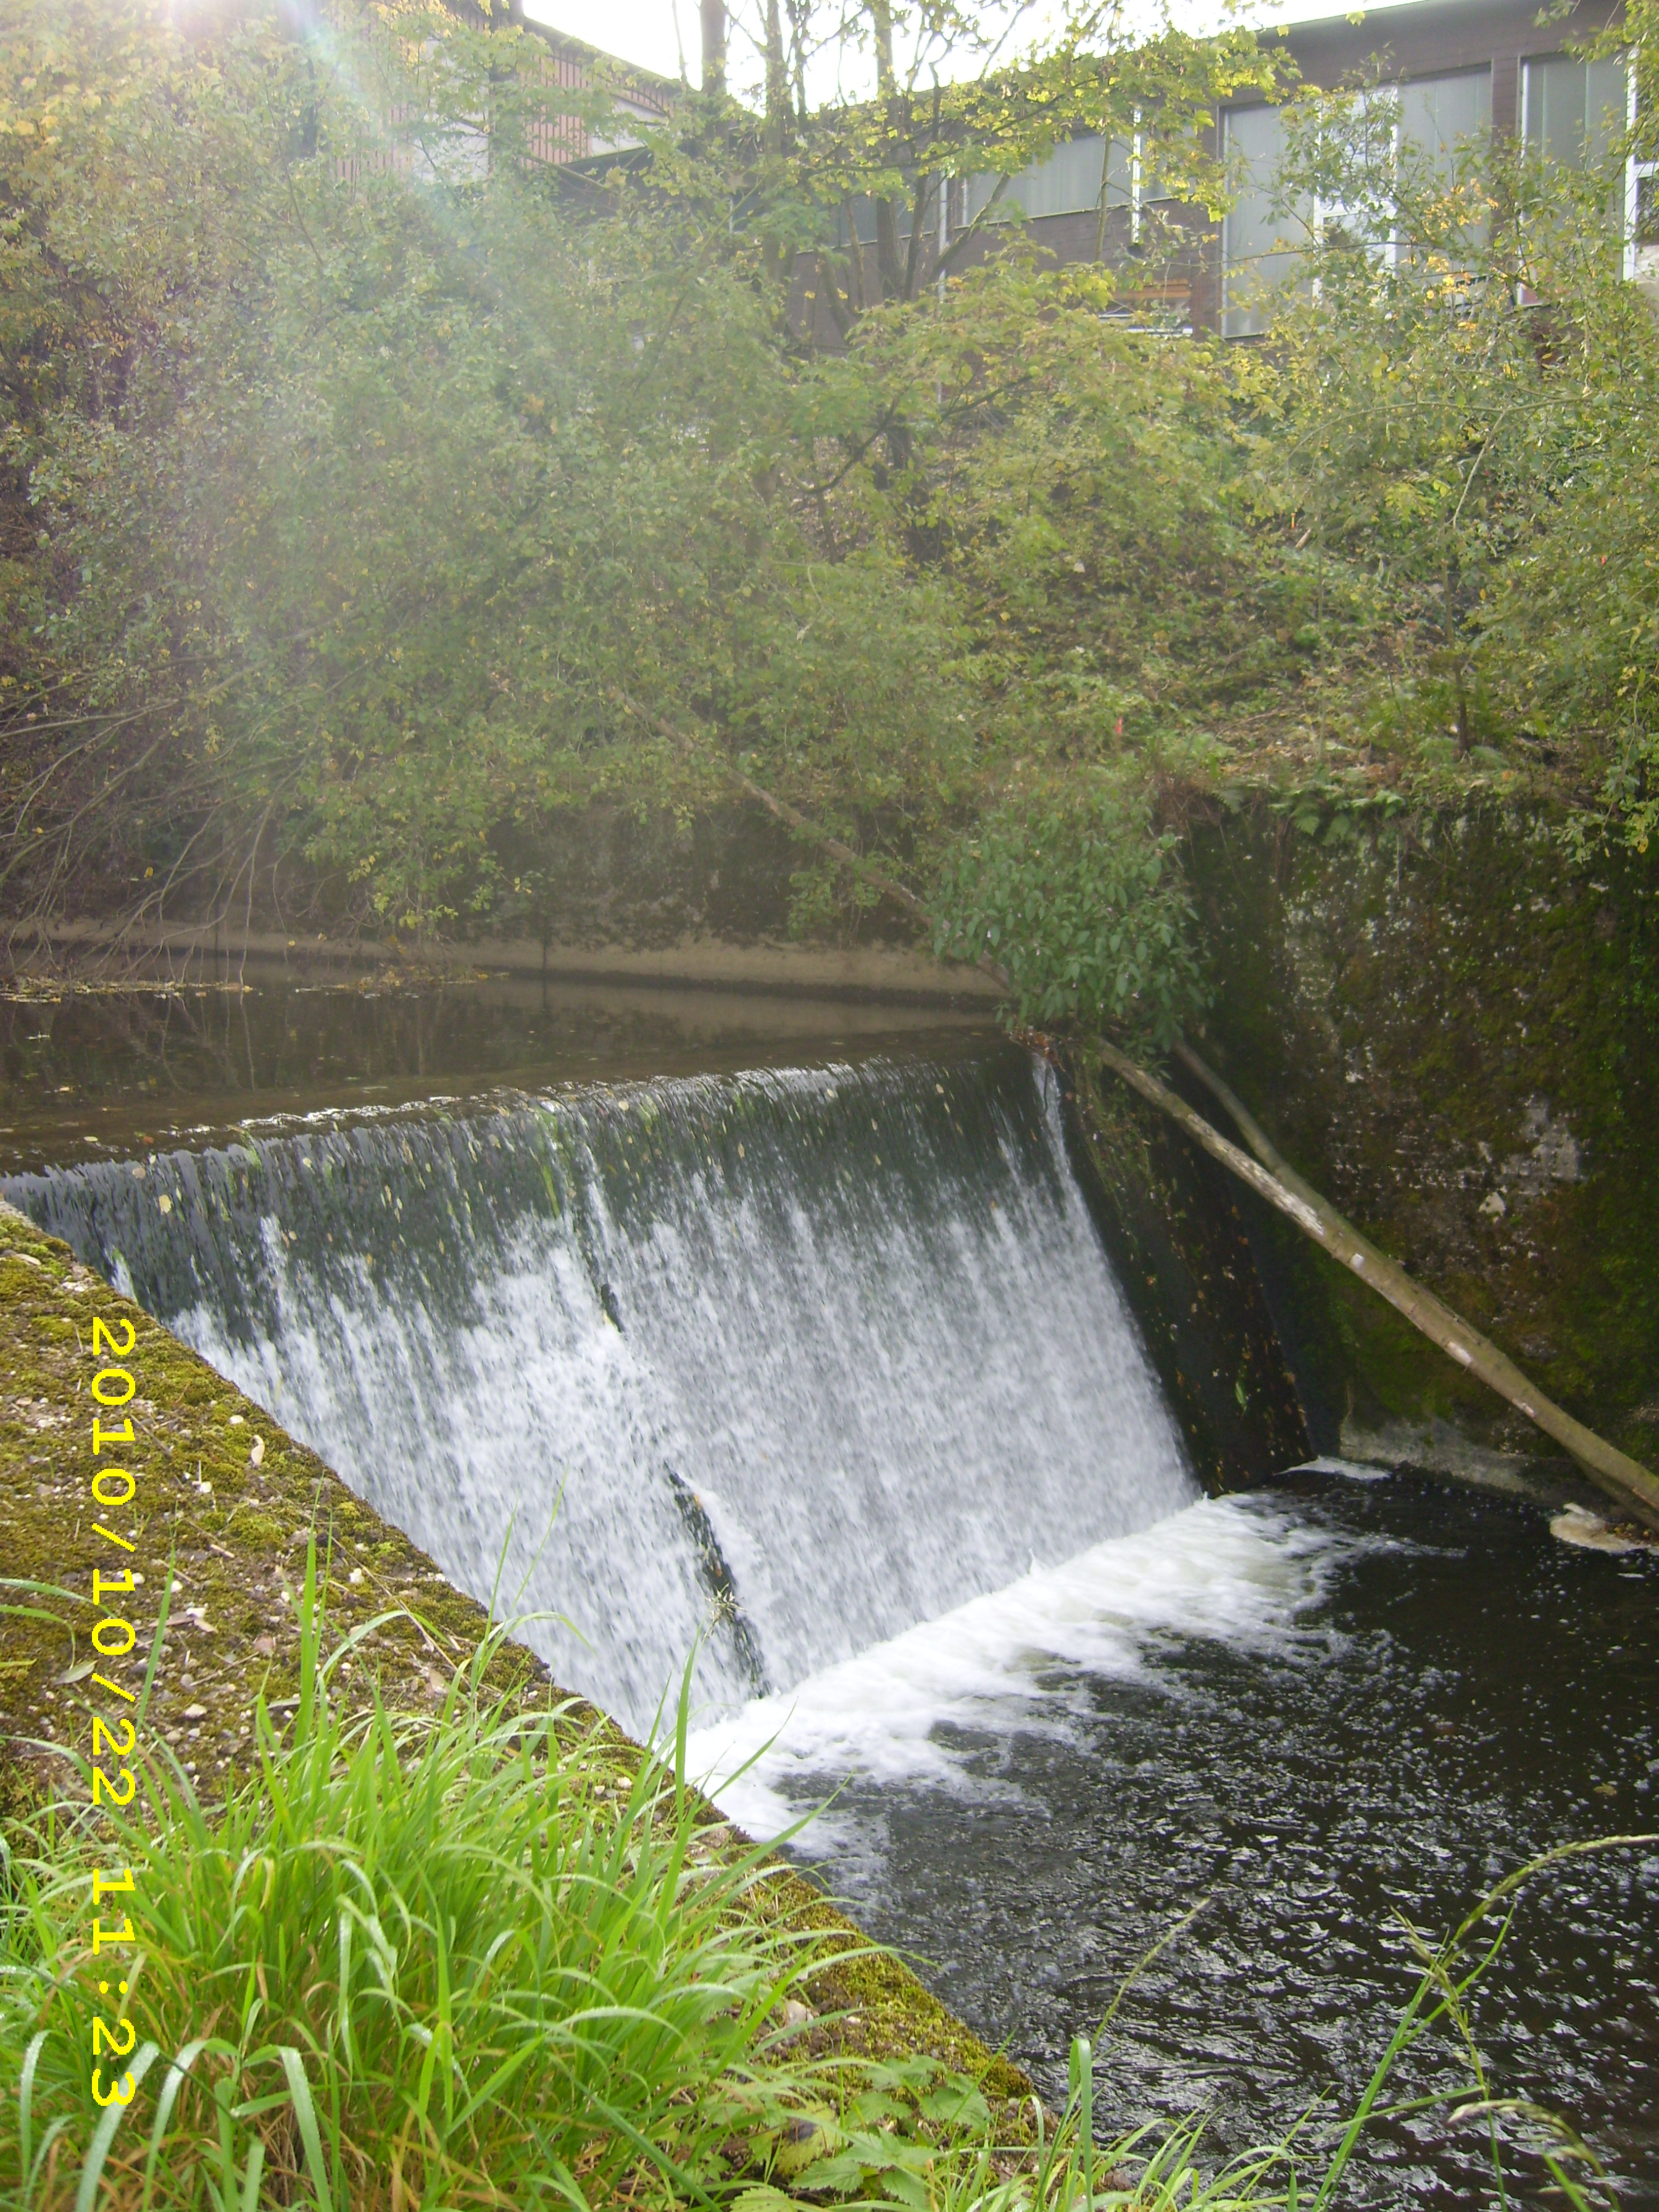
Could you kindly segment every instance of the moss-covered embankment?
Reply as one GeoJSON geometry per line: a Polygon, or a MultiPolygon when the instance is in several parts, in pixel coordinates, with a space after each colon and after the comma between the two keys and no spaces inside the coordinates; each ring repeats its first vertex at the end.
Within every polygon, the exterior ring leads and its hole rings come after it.
{"type": "MultiPolygon", "coordinates": [[[[173,1591],[149,1714],[151,1741],[165,1741],[209,1803],[240,1774],[259,1693],[281,1720],[299,1688],[299,1598],[310,1536],[331,1561],[326,1604],[337,1638],[377,1620],[340,1678],[364,1702],[374,1680],[394,1708],[434,1711],[485,1635],[488,1617],[401,1534],[351,1494],[331,1471],[169,1333],[0,1200],[0,1555],[10,1582],[0,1668],[0,1817],[15,1820],[53,1798],[85,1796],[70,1753],[90,1748],[85,1689],[94,1570],[120,1563],[143,1577],[129,1601],[141,1639],[126,1668],[137,1682],[169,1566],[173,1591]],[[118,1455],[138,1483],[131,1504],[106,1511],[90,1503],[91,1452],[91,1378],[112,1356],[92,1346],[94,1317],[131,1348],[120,1363],[137,1381],[137,1395],[105,1424],[131,1417],[135,1441],[118,1455]],[[137,1548],[118,1556],[92,1527],[96,1517],[137,1548]]],[[[825,1965],[812,1975],[814,2001],[827,2017],[811,2031],[814,2043],[874,2057],[921,2051],[975,2078],[993,2100],[1024,2098],[1030,2087],[1018,2069],[987,2051],[892,1954],[878,1952],[808,1883],[780,1869],[774,1893],[788,1918],[822,1936],[825,1965]]],[[[535,1655],[510,1642],[496,1653],[488,1678],[503,1694],[540,1705],[556,1693],[535,1655]]],[[[637,1767],[641,1748],[590,1708],[571,1702],[568,1726],[586,1737],[598,1731],[622,1775],[637,1767]]]]}
{"type": "MultiPolygon", "coordinates": [[[[1202,1048],[1300,1171],[1367,1234],[1504,1350],[1577,1417],[1650,1466],[1659,1457],[1659,906],[1648,863],[1618,854],[1575,865],[1548,825],[1497,812],[1425,821],[1398,843],[1311,841],[1272,817],[1246,817],[1194,832],[1192,867],[1223,985],[1202,1030],[1202,1048]]],[[[1242,1192],[1237,1199],[1316,1447],[1502,1480],[1506,1464],[1553,1475],[1553,1446],[1264,1206],[1242,1192]]],[[[1178,1084],[1213,1118],[1220,1109],[1178,1075],[1178,1084]]]]}

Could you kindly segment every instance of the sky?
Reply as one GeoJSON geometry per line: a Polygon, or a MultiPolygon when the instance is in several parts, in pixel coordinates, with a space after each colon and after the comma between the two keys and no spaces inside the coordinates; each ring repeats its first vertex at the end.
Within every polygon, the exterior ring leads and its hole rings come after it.
{"type": "MultiPolygon", "coordinates": [[[[694,85],[699,76],[699,0],[524,0],[527,15],[670,79],[680,77],[682,64],[694,85]]],[[[1258,23],[1304,19],[1340,11],[1340,0],[1294,0],[1291,5],[1261,0],[1240,10],[1237,20],[1258,23]]],[[[1180,27],[1197,33],[1218,28],[1230,18],[1223,0],[1171,0],[1171,15],[1180,27]]],[[[748,9],[735,8],[731,74],[733,90],[744,94],[760,74],[741,27],[745,15],[756,13],[752,0],[748,9]]],[[[1016,53],[1028,47],[1061,13],[1053,0],[1036,0],[1019,24],[1010,50],[1016,53]]],[[[830,99],[836,92],[836,60],[826,55],[809,88],[814,100],[830,99]]],[[[1151,0],[1139,8],[1150,25],[1155,12],[1151,0]]],[[[864,92],[866,86],[854,82],[844,88],[850,92],[864,92]]],[[[964,58],[963,75],[974,65],[964,58]]]]}

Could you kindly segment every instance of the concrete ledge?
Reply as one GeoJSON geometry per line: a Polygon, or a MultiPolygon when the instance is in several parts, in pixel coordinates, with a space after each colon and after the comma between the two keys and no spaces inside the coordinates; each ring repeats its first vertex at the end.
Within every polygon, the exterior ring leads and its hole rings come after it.
{"type": "Polygon", "coordinates": [[[691,935],[661,946],[554,943],[544,950],[538,940],[486,939],[414,949],[390,942],[255,932],[227,937],[199,925],[116,927],[90,921],[64,923],[17,938],[50,955],[118,962],[174,979],[220,977],[246,960],[284,962],[296,966],[475,974],[481,969],[568,981],[648,984],[829,998],[875,999],[900,1003],[995,1006],[1001,994],[999,987],[977,968],[939,962],[915,947],[885,945],[844,947],[764,939],[743,941],[691,935]]]}
{"type": "Polygon", "coordinates": [[[1340,1455],[1358,1464],[1408,1469],[1527,1500],[1556,1512],[1575,1504],[1593,1510],[1604,1510],[1607,1502],[1565,1457],[1540,1456],[1498,1451],[1475,1443],[1451,1424],[1437,1418],[1425,1424],[1390,1423],[1377,1430],[1364,1429],[1350,1416],[1340,1426],[1340,1455]]]}

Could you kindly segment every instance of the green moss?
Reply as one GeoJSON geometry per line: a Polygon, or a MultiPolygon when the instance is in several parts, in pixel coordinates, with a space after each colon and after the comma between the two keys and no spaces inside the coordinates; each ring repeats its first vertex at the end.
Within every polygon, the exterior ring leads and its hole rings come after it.
{"type": "Polygon", "coordinates": [[[245,1511],[239,1510],[224,1517],[223,1525],[227,1531],[234,1528],[240,1543],[269,1551],[280,1542],[286,1532],[283,1522],[275,1516],[256,1511],[245,1511]]]}
{"type": "Polygon", "coordinates": [[[866,2056],[888,2058],[919,2050],[975,2078],[988,2098],[1016,2103],[1033,2094],[1030,2079],[1003,2054],[993,2054],[890,1952],[872,1946],[837,1909],[801,1878],[792,1875],[781,1881],[775,1895],[790,1921],[825,1936],[825,1954],[835,1962],[811,1978],[815,2002],[854,2014],[843,2038],[847,2048],[866,2056]]]}

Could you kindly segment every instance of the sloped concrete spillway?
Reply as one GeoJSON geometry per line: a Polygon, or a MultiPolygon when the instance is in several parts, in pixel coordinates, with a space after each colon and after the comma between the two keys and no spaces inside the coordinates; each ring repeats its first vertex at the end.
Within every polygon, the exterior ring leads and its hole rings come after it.
{"type": "Polygon", "coordinates": [[[304,1129],[240,1146],[16,1178],[8,1194],[259,1400],[474,1595],[536,1617],[526,1632],[566,1683],[588,1692],[635,1730],[647,1729],[701,1635],[695,1692],[705,1712],[790,1688],[811,1674],[1091,1546],[1146,1527],[1199,1494],[1066,1159],[1052,1079],[1012,1052],[985,1062],[694,1079],[517,1104],[469,1118],[394,1116],[304,1129]]]}

